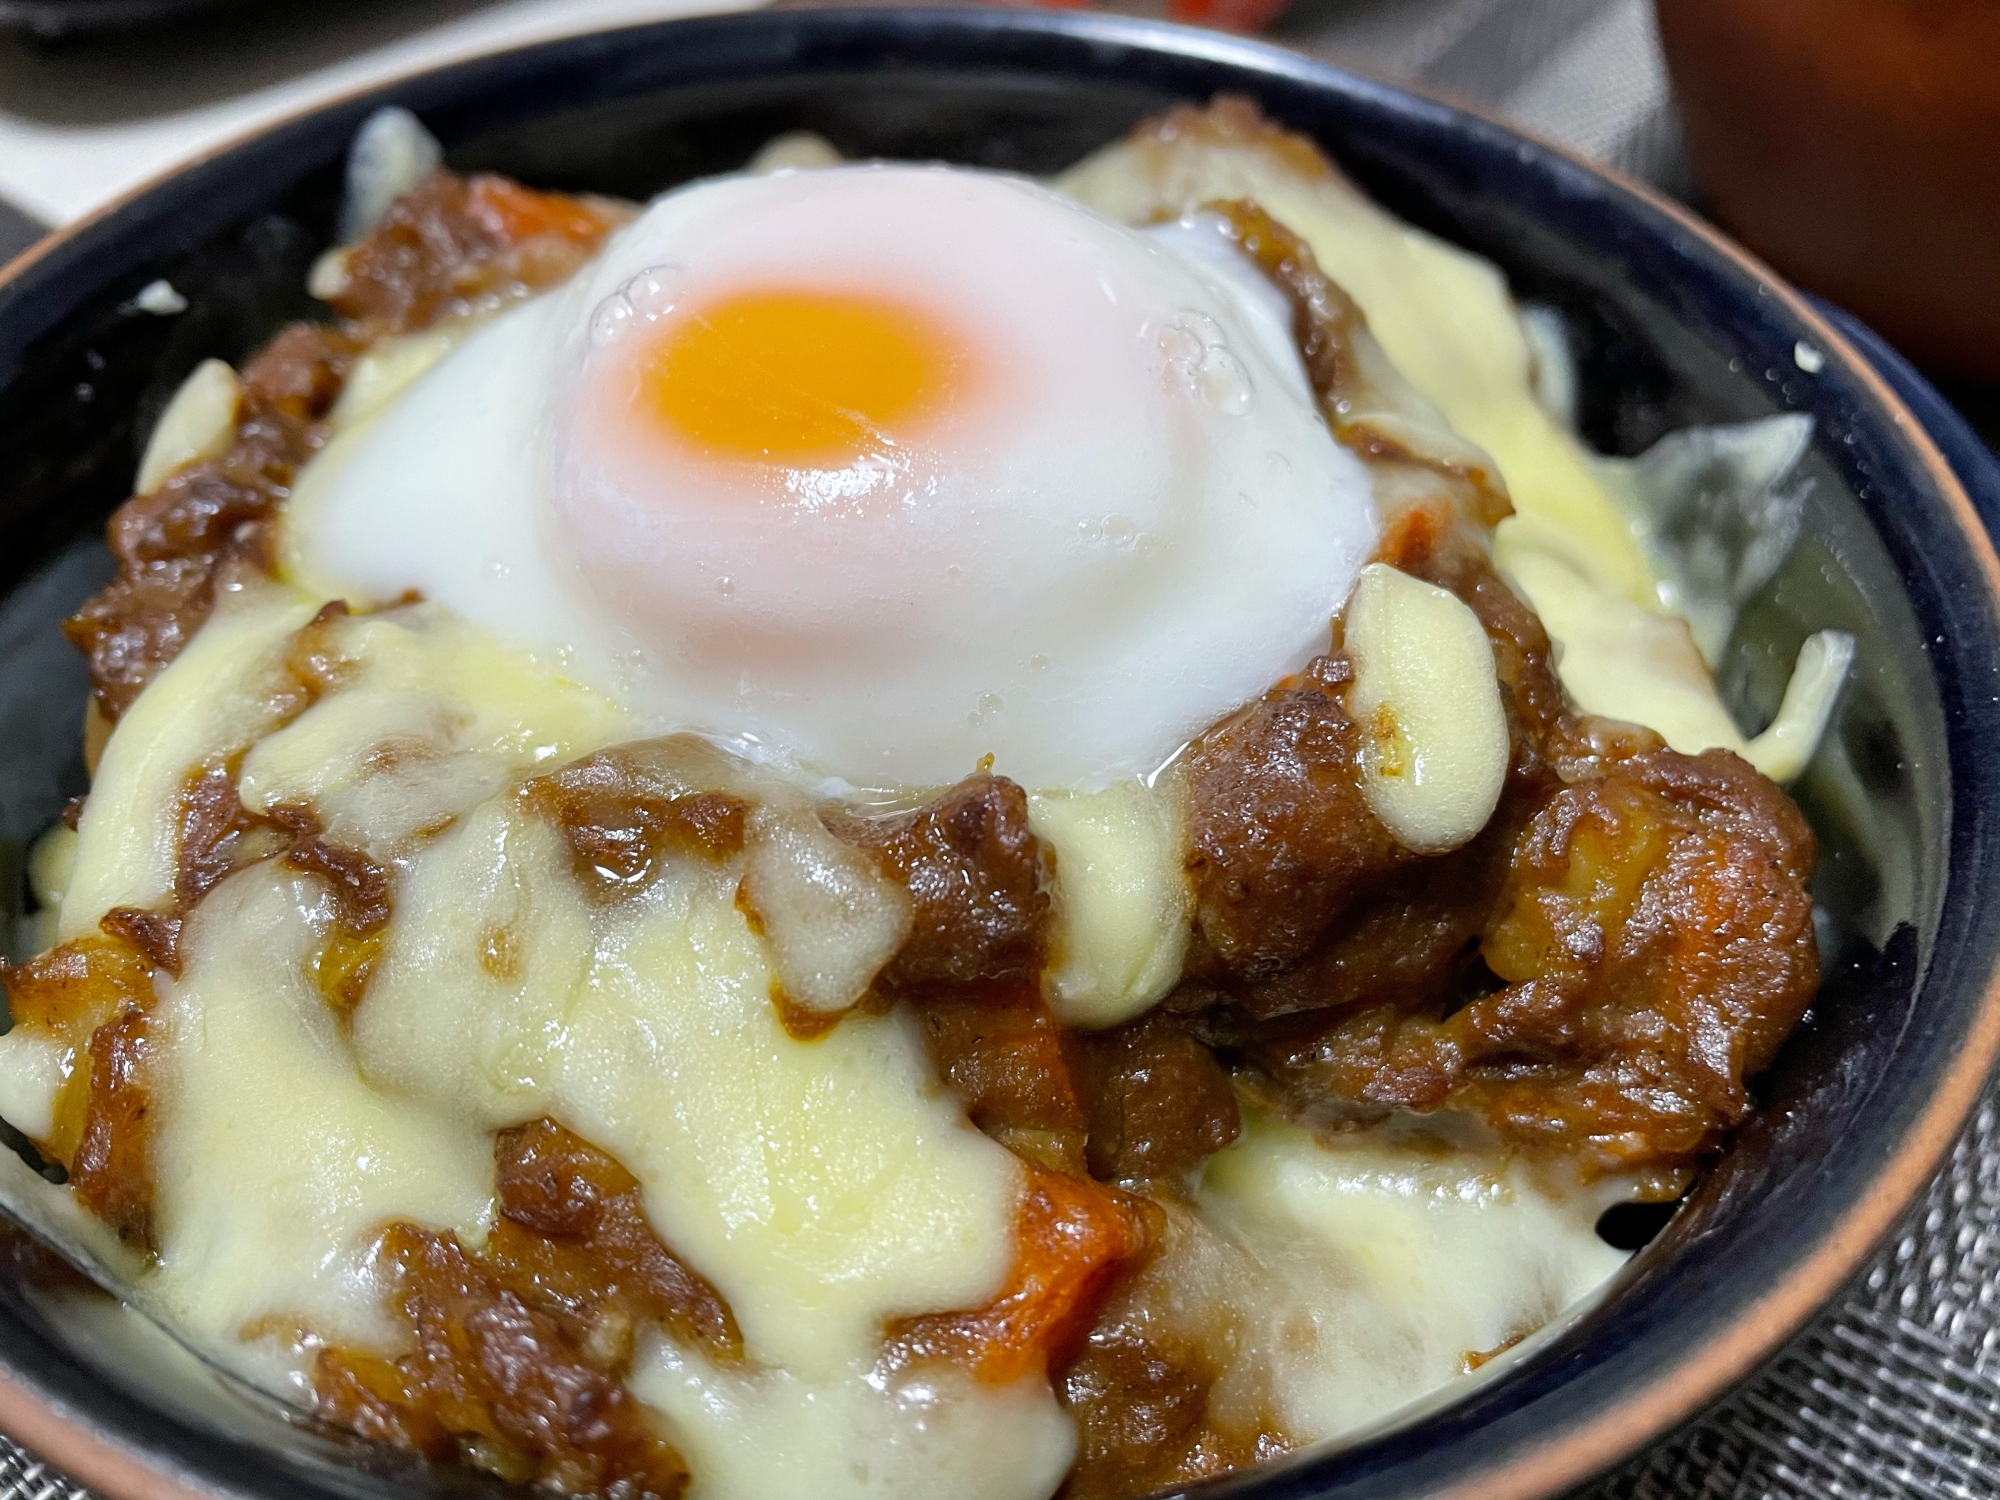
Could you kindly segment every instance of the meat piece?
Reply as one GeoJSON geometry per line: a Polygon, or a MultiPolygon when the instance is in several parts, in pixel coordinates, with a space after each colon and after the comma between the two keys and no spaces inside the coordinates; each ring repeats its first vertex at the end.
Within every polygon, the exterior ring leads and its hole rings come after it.
{"type": "Polygon", "coordinates": [[[437,169],[392,205],[382,221],[345,255],[343,287],[331,298],[334,309],[364,335],[404,332],[481,309],[566,279],[596,252],[606,232],[630,215],[622,207],[600,200],[533,191],[493,174],[465,177],[437,169]]]}
{"type": "Polygon", "coordinates": [[[1192,972],[1259,980],[1298,964],[1360,893],[1412,860],[1369,809],[1362,790],[1362,737],[1345,709],[1344,695],[1352,670],[1340,656],[1315,659],[1306,671],[1200,737],[1185,762],[1189,821],[1188,867],[1194,890],[1198,944],[1188,963],[1192,972]]]}
{"type": "Polygon", "coordinates": [[[521,795],[555,821],[570,844],[575,871],[584,887],[606,897],[638,890],[650,881],[664,855],[680,851],[718,862],[736,855],[744,846],[748,804],[724,791],[704,790],[673,794],[631,747],[600,751],[525,784],[521,795]]]}
{"type": "Polygon", "coordinates": [[[1061,1495],[1068,1500],[1117,1500],[1171,1489],[1266,1459],[1294,1446],[1274,1417],[1267,1363],[1274,1354],[1246,1329],[1240,1306],[1259,1297],[1257,1263],[1248,1252],[1216,1238],[1188,1208],[1169,1201],[1159,1206],[1160,1232],[1146,1257],[1127,1266],[1089,1331],[1052,1371],[1056,1392],[1076,1424],[1079,1451],[1061,1495]]]}
{"type": "Polygon", "coordinates": [[[1241,1129],[1237,1103],[1228,1076],[1208,1048],[1188,1034],[1175,1017],[1156,1011],[1120,1028],[1085,1039],[1081,1045],[1088,1060],[1090,1107],[1087,1161],[1092,1175],[1103,1180],[1175,1182],[1235,1139],[1241,1129]]]}
{"type": "Polygon", "coordinates": [[[98,1028],[90,1038],[88,1096],[79,1143],[69,1166],[69,1182],[80,1202],[127,1241],[149,1250],[154,1246],[152,1218],[154,1187],[151,1175],[151,1096],[148,1079],[152,1055],[148,1015],[134,1008],[98,1028]]]}
{"type": "Polygon", "coordinates": [[[1059,1397],[1078,1429],[1078,1453],[1058,1500],[1122,1500],[1163,1491],[1251,1465],[1293,1446],[1270,1424],[1223,1421],[1210,1402],[1219,1373],[1207,1352],[1189,1342],[1150,1339],[1142,1323],[1121,1320],[1093,1330],[1057,1385],[1059,1397]]]}
{"type": "Polygon", "coordinates": [[[323,441],[318,422],[337,395],[358,344],[337,330],[298,324],[282,332],[244,372],[235,441],[226,454],[179,468],[156,490],[122,505],[107,525],[107,541],[120,568],[116,577],[64,624],[65,633],[89,659],[97,705],[114,722],[143,687],[180,651],[212,610],[216,583],[227,565],[260,569],[268,565],[266,533],[273,507],[288,494],[297,470],[323,441]]]}
{"type": "Polygon", "coordinates": [[[1539,809],[1513,848],[1505,889],[1482,939],[1482,956],[1503,987],[1442,1018],[1379,1007],[1331,1020],[1311,1034],[1269,1038],[1249,1051],[1306,1113],[1320,1100],[1377,1108],[1460,1109],[1477,1114],[1510,1140],[1568,1150],[1596,1170],[1652,1169],[1671,1187],[1675,1174],[1717,1147],[1748,1110],[1744,1080],[1764,1068],[1811,1001],[1820,975],[1807,884],[1817,852],[1812,832],[1783,791],[1727,751],[1692,757],[1652,749],[1602,762],[1539,809]]]}
{"type": "Polygon", "coordinates": [[[952,991],[913,1002],[938,1069],[959,1095],[973,1124],[1029,1161],[1075,1175],[1083,1174],[1087,1117],[1072,1069],[1064,1032],[1034,987],[1016,986],[952,991]]]}
{"type": "Polygon", "coordinates": [[[981,772],[968,777],[916,813],[888,818],[832,817],[828,825],[844,840],[874,854],[886,874],[907,887],[916,907],[912,934],[879,975],[877,985],[889,992],[918,992],[939,986],[1024,981],[1038,977],[1049,951],[1051,853],[1029,828],[1026,792],[1013,781],[981,772]]]}
{"type": "Polygon", "coordinates": [[[351,1350],[323,1348],[314,1363],[314,1395],[321,1412],[366,1437],[443,1462],[467,1461],[511,1481],[567,1494],[616,1496],[623,1500],[674,1500],[688,1484],[685,1463],[615,1374],[586,1357],[555,1318],[537,1310],[449,1236],[398,1222],[382,1234],[377,1259],[392,1284],[391,1309],[412,1348],[395,1360],[351,1350]]]}
{"type": "Polygon", "coordinates": [[[743,1344],[731,1311],[713,1286],[663,1245],[645,1215],[640,1184],[618,1161],[546,1117],[500,1134],[495,1144],[500,1214],[481,1259],[535,1309],[558,1319],[576,1341],[602,1363],[621,1367],[629,1356],[632,1333],[649,1320],[669,1328],[683,1341],[705,1345],[719,1360],[740,1359],[743,1344]]]}
{"type": "Polygon", "coordinates": [[[1460,981],[1499,892],[1514,834],[1558,785],[1549,748],[1570,733],[1571,718],[1550,662],[1551,646],[1538,621],[1494,574],[1487,558],[1419,511],[1392,537],[1397,565],[1458,595],[1479,618],[1493,647],[1512,746],[1507,784],[1489,827],[1467,845],[1443,856],[1418,857],[1400,846],[1370,811],[1361,787],[1361,739],[1343,704],[1351,668],[1337,651],[1198,740],[1188,758],[1190,856],[1199,940],[1188,967],[1258,1018],[1376,1003],[1411,1009],[1438,1001],[1460,981]]]}

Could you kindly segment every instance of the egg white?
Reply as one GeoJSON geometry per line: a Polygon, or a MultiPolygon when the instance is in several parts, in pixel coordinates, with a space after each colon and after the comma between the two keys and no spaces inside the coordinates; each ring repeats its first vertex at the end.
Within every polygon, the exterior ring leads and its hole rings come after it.
{"type": "Polygon", "coordinates": [[[616,696],[656,729],[692,729],[857,785],[937,785],[964,775],[984,756],[1030,786],[1092,789],[1157,768],[1189,737],[1325,647],[1328,625],[1376,539],[1366,474],[1323,423],[1292,342],[1288,307],[1211,223],[1134,232],[1024,179],[948,168],[880,165],[703,182],[661,197],[568,286],[493,320],[432,368],[397,403],[344,433],[305,472],[287,518],[290,570],[313,591],[381,602],[413,590],[616,696]],[[601,390],[621,330],[717,290],[757,283],[877,288],[944,310],[1000,359],[1001,396],[882,462],[786,471],[787,503],[773,506],[699,464],[637,463],[601,390]]]}

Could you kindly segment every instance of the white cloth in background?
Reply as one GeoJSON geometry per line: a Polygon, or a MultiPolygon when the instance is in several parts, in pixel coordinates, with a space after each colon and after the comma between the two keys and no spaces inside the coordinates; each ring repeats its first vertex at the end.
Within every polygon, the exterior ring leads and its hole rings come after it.
{"type": "Polygon", "coordinates": [[[67,223],[241,134],[341,93],[453,61],[552,37],[742,6],[745,0],[422,0],[347,7],[268,0],[265,5],[122,35],[89,37],[51,48],[20,37],[0,37],[0,199],[51,225],[67,223]]]}
{"type": "MultiPolygon", "coordinates": [[[[0,37],[0,199],[49,224],[67,223],[241,133],[345,91],[450,61],[549,37],[754,3],[744,0],[384,0],[356,6],[291,6],[272,0],[266,6],[228,9],[214,18],[48,48],[17,37],[0,37]]],[[[1346,57],[1378,74],[1415,80],[1476,99],[1599,160],[1677,188],[1679,158],[1650,0],[1301,0],[1279,27],[1279,40],[1346,57]]]]}

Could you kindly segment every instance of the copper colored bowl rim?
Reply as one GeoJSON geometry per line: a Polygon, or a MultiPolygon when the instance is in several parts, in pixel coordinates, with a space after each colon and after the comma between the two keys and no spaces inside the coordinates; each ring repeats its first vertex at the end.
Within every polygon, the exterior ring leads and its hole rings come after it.
{"type": "MultiPolygon", "coordinates": [[[[1081,39],[1243,68],[1246,88],[1265,78],[1326,90],[1366,79],[1370,88],[1418,99],[1505,134],[1614,188],[1671,225],[1673,233],[1727,263],[1785,310],[1841,371],[1867,391],[1876,424],[1893,431],[1930,478],[1955,527],[1953,541],[1975,565],[1989,600],[2000,601],[2000,560],[1965,488],[1925,429],[1881,375],[1800,292],[1720,231],[1650,187],[1498,118],[1476,103],[1369,76],[1348,62],[1332,63],[1263,43],[1162,23],[1100,14],[910,8],[880,11],[801,10],[746,13],[663,22],[512,48],[352,91],[260,126],[173,167],[33,246],[0,270],[0,312],[8,311],[7,292],[44,263],[95,237],[193,173],[310,120],[369,102],[396,103],[410,86],[468,74],[502,59],[551,56],[606,35],[659,36],[715,24],[868,25],[868,18],[893,18],[919,36],[927,28],[979,28],[1081,39]]],[[[2000,962],[1988,970],[1979,1006],[1957,1055],[1873,1179],[1811,1251],[1728,1327],[1652,1384],[1500,1463],[1477,1466],[1426,1493],[1444,1500],[1545,1500],[1581,1483],[1696,1414],[1770,1356],[1846,1283],[1934,1174],[1971,1112],[2000,1051],[2000,962]]],[[[218,1500],[251,1494],[133,1444],[69,1402],[56,1400],[0,1363],[0,1428],[108,1500],[218,1500]]],[[[1222,1482],[1232,1495],[1267,1475],[1238,1475],[1222,1482]]],[[[1313,1488],[1272,1484],[1273,1495],[1303,1496],[1313,1488]]]]}

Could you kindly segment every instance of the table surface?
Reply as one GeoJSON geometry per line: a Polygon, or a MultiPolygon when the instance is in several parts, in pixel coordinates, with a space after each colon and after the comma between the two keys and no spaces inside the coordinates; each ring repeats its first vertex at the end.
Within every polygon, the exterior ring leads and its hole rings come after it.
{"type": "MultiPolygon", "coordinates": [[[[1582,1492],[1578,1500],[1904,1500],[1987,1500],[2000,1495],[2000,1090],[1985,1102],[1944,1170],[1857,1282],[1765,1368],[1706,1416],[1582,1492]]],[[[379,0],[340,8],[268,6],[153,32],[50,46],[0,36],[0,259],[212,144],[347,87],[530,39],[730,6],[726,0],[379,0]]],[[[1533,130],[1680,195],[1689,190],[1649,0],[1298,0],[1275,33],[1282,41],[1479,100],[1533,130]]],[[[77,1487],[0,1437],[0,1500],[77,1500],[77,1487]]],[[[2000,393],[1952,391],[1993,442],[2000,437],[2000,393]]]]}

